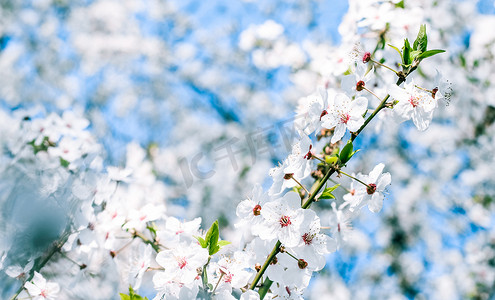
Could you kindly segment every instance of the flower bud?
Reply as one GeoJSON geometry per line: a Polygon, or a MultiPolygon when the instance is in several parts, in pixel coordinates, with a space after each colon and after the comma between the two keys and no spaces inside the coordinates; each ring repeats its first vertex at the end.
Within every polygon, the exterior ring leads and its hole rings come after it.
{"type": "Polygon", "coordinates": [[[370,61],[371,59],[371,53],[369,52],[365,52],[363,56],[363,60],[362,58],[363,63],[366,63],[370,61]]]}
{"type": "Polygon", "coordinates": [[[301,269],[305,269],[308,265],[308,264],[305,260],[301,259],[299,259],[298,262],[298,267],[301,269]]]}

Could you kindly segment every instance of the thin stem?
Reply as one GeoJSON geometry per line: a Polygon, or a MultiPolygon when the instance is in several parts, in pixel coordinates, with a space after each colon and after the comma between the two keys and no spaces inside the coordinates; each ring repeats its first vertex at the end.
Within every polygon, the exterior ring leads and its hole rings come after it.
{"type": "Polygon", "coordinates": [[[212,294],[214,294],[221,280],[225,274],[226,273],[221,272],[221,275],[214,288],[212,292],[212,294]]]}
{"type": "Polygon", "coordinates": [[[314,158],[320,161],[325,164],[327,164],[326,161],[325,161],[317,156],[316,155],[312,155],[312,158],[314,158]]]}
{"type": "Polygon", "coordinates": [[[210,257],[209,255],[207,263],[203,266],[201,277],[202,277],[203,288],[206,294],[208,282],[207,274],[206,270],[209,263],[211,259],[211,255],[210,257]]]}
{"type": "Polygon", "coordinates": [[[118,250],[114,252],[114,255],[116,255],[123,251],[126,248],[131,244],[132,244],[133,240],[131,240],[123,246],[118,250]]]}
{"type": "Polygon", "coordinates": [[[166,270],[162,267],[149,267],[145,270],[148,271],[153,271],[158,270],[156,271],[161,271],[166,270]]]}
{"type": "Polygon", "coordinates": [[[84,269],[86,266],[84,264],[80,264],[75,261],[69,257],[64,253],[61,251],[58,252],[62,255],[62,256],[70,261],[76,265],[79,266],[80,269],[84,269]]]}
{"type": "Polygon", "coordinates": [[[290,253],[289,252],[285,252],[286,254],[293,258],[297,261],[299,261],[299,259],[290,253]]]}
{"type": "Polygon", "coordinates": [[[300,186],[305,190],[308,195],[311,193],[306,189],[306,187],[304,186],[297,180],[292,176],[290,177],[300,186]]]}
{"type": "Polygon", "coordinates": [[[386,68],[392,71],[397,75],[399,76],[399,75],[398,71],[395,70],[390,67],[387,66],[379,62],[372,59],[370,59],[370,61],[376,64],[386,68]]]}
{"type": "MultiPolygon", "coordinates": [[[[358,131],[354,132],[351,136],[351,141],[352,143],[355,139],[376,115],[379,111],[385,107],[387,101],[390,97],[390,94],[387,94],[387,95],[373,112],[365,121],[358,131]]],[[[405,81],[405,77],[409,74],[405,74],[404,77],[401,77],[397,80],[396,85],[400,85],[401,83],[405,81]]]]}
{"type": "Polygon", "coordinates": [[[350,178],[357,181],[358,182],[364,185],[368,188],[372,188],[369,185],[360,180],[355,177],[348,174],[344,172],[339,170],[338,173],[341,174],[345,175],[350,178]]]}
{"type": "Polygon", "coordinates": [[[150,244],[152,247],[157,253],[160,252],[160,245],[154,241],[151,240],[147,238],[142,234],[137,231],[134,230],[132,234],[133,234],[133,237],[137,237],[141,239],[141,240],[147,244],[150,244]]]}
{"type": "Polygon", "coordinates": [[[429,93],[431,94],[434,92],[431,90],[429,90],[425,88],[421,87],[417,85],[414,86],[419,89],[429,93]]]}
{"type": "Polygon", "coordinates": [[[381,101],[382,99],[379,97],[373,92],[367,88],[366,87],[362,87],[362,88],[370,93],[374,96],[379,100],[381,101]]]}

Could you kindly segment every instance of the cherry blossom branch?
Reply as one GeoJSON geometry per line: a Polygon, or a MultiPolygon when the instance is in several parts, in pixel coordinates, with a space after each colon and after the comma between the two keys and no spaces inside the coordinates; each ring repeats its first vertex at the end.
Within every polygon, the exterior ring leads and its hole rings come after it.
{"type": "MultiPolygon", "coordinates": [[[[365,121],[361,127],[360,126],[359,130],[351,134],[351,141],[352,143],[355,139],[362,131],[367,125],[376,115],[382,109],[386,106],[386,101],[390,98],[390,94],[387,94],[380,104],[378,106],[373,112],[365,121]]],[[[406,74],[405,74],[398,79],[395,85],[399,85],[404,82],[406,77],[410,74],[410,72],[406,74]]]]}
{"type": "MultiPolygon", "coordinates": [[[[269,265],[273,259],[280,251],[281,242],[277,240],[277,242],[273,249],[258,272],[250,286],[250,289],[253,290],[257,287],[256,286],[269,265]]],[[[261,295],[260,294],[260,299],[262,299],[261,295]]]]}
{"type": "Polygon", "coordinates": [[[48,263],[55,253],[60,252],[60,251],[70,235],[69,228],[68,226],[64,234],[59,241],[55,242],[50,250],[45,257],[45,258],[40,261],[36,265],[29,273],[29,275],[16,292],[10,299],[11,300],[16,300],[20,293],[24,290],[24,286],[26,282],[30,281],[34,277],[34,273],[35,271],[39,271],[48,263]]]}
{"type": "Polygon", "coordinates": [[[137,231],[134,230],[132,234],[134,239],[136,237],[137,237],[141,239],[145,244],[149,244],[157,253],[160,252],[160,244],[157,243],[157,241],[153,241],[147,238],[142,234],[137,231]]]}
{"type": "MultiPolygon", "coordinates": [[[[262,277],[267,268],[273,259],[280,251],[281,242],[277,240],[277,242],[270,254],[265,261],[263,265],[256,275],[253,281],[250,286],[251,291],[255,289],[259,281],[262,277]]],[[[315,199],[316,196],[319,192],[324,186],[329,179],[338,169],[334,167],[335,168],[330,168],[323,178],[319,182],[312,194],[309,194],[307,201],[303,203],[302,208],[307,209],[315,199]]],[[[364,129],[377,114],[382,109],[386,106],[387,101],[390,97],[390,94],[387,95],[369,117],[365,121],[358,131],[351,133],[351,142],[353,142],[356,138],[364,129]]],[[[395,85],[400,85],[405,81],[407,76],[413,71],[411,70],[405,74],[401,74],[401,76],[397,73],[399,77],[395,85]]],[[[268,286],[267,291],[272,282],[270,281],[265,284],[268,286]]],[[[263,297],[260,293],[260,299],[263,299],[263,297]]]]}

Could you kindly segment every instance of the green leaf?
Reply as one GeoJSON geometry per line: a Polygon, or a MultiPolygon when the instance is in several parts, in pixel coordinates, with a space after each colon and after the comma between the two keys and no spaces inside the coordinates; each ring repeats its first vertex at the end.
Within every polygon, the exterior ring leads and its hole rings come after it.
{"type": "Polygon", "coordinates": [[[334,186],[329,188],[325,188],[325,189],[320,196],[319,199],[335,199],[335,196],[331,193],[341,185],[339,184],[338,184],[334,186]]]}
{"type": "Polygon", "coordinates": [[[422,53],[422,54],[418,56],[418,59],[421,60],[425,58],[430,57],[437,54],[445,52],[445,50],[429,50],[422,53]]]}
{"type": "Polygon", "coordinates": [[[353,145],[351,141],[349,140],[345,147],[342,149],[339,156],[342,164],[345,164],[351,157],[351,156],[353,149],[353,145]]]}
{"type": "Polygon", "coordinates": [[[122,293],[119,293],[121,300],[148,300],[148,298],[146,297],[143,298],[143,297],[135,293],[135,292],[132,287],[133,286],[129,286],[129,295],[126,295],[122,293]]]}
{"type": "Polygon", "coordinates": [[[194,238],[196,238],[200,244],[202,248],[207,248],[208,244],[207,241],[202,238],[203,237],[198,236],[194,236],[194,238]]]}
{"type": "Polygon", "coordinates": [[[221,241],[218,241],[218,245],[221,247],[225,246],[229,244],[231,244],[231,242],[223,240],[219,240],[221,241]]]}
{"type": "Polygon", "coordinates": [[[406,66],[411,64],[410,56],[411,48],[410,44],[408,40],[409,39],[405,39],[404,41],[403,52],[403,64],[406,65],[406,66]]]}
{"type": "Polygon", "coordinates": [[[405,5],[404,0],[401,1],[395,4],[395,7],[398,8],[405,8],[405,5]]]}
{"type": "Polygon", "coordinates": [[[156,223],[155,225],[154,221],[151,225],[149,225],[146,227],[155,238],[157,234],[157,232],[156,223]]]}
{"type": "Polygon", "coordinates": [[[403,59],[402,54],[400,50],[396,47],[390,44],[387,45],[389,46],[398,52],[401,58],[401,62],[403,59]]]}
{"type": "Polygon", "coordinates": [[[211,248],[210,255],[216,254],[220,249],[220,246],[216,245],[215,247],[211,248]]]}
{"type": "Polygon", "coordinates": [[[211,226],[208,231],[205,239],[208,244],[208,246],[209,254],[212,255],[218,251],[217,248],[216,250],[219,237],[219,231],[218,220],[216,220],[211,226]]]}
{"type": "Polygon", "coordinates": [[[69,161],[66,160],[62,158],[60,158],[60,163],[62,167],[67,168],[68,168],[69,164],[70,164],[69,161]]]}
{"type": "Polygon", "coordinates": [[[424,24],[422,25],[421,25],[416,39],[413,44],[413,49],[421,52],[425,52],[427,48],[427,42],[426,25],[424,24]]]}
{"type": "Polygon", "coordinates": [[[466,60],[465,56],[461,53],[459,55],[460,62],[462,67],[465,68],[467,64],[466,65],[466,60]]]}
{"type": "Polygon", "coordinates": [[[412,52],[411,50],[410,57],[410,61],[414,61],[421,53],[421,51],[417,50],[413,50],[412,52]]]}
{"type": "Polygon", "coordinates": [[[348,75],[353,74],[352,69],[350,67],[342,74],[344,75],[348,75]]]}
{"type": "Polygon", "coordinates": [[[351,154],[350,158],[352,158],[356,153],[360,151],[360,149],[356,149],[358,150],[353,151],[351,154]]]}
{"type": "Polygon", "coordinates": [[[334,164],[338,162],[338,157],[336,156],[325,156],[325,162],[329,164],[334,164]]]}
{"type": "Polygon", "coordinates": [[[126,295],[122,293],[119,293],[119,294],[121,298],[121,300],[129,300],[131,299],[129,295],[126,295]]]}

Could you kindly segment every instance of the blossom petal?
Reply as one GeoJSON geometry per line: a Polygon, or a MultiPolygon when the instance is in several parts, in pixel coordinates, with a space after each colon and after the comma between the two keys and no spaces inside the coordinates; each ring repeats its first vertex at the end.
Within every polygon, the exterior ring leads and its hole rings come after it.
{"type": "Polygon", "coordinates": [[[378,191],[382,191],[386,188],[385,187],[391,184],[391,177],[390,173],[386,172],[388,173],[384,173],[378,181],[377,184],[377,189],[378,191]]]}
{"type": "Polygon", "coordinates": [[[367,183],[376,183],[380,174],[381,174],[383,170],[385,165],[383,163],[379,163],[381,164],[376,165],[372,171],[370,173],[368,177],[369,182],[367,183]]]}
{"type": "Polygon", "coordinates": [[[351,102],[350,114],[353,116],[362,116],[365,112],[367,109],[368,103],[368,99],[364,97],[358,97],[358,98],[351,102]]]}
{"type": "Polygon", "coordinates": [[[383,204],[383,198],[384,198],[383,194],[377,192],[373,194],[371,199],[368,204],[368,207],[370,211],[374,213],[378,213],[382,208],[383,204]]]}
{"type": "Polygon", "coordinates": [[[331,143],[335,143],[342,139],[346,131],[347,126],[344,124],[338,124],[335,128],[333,138],[332,136],[331,143]]]}

